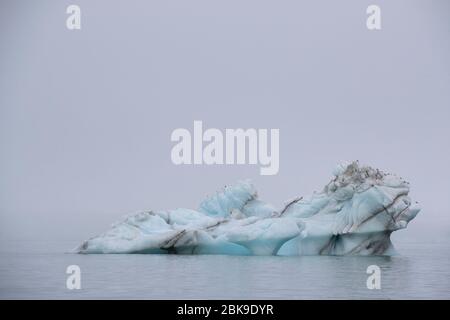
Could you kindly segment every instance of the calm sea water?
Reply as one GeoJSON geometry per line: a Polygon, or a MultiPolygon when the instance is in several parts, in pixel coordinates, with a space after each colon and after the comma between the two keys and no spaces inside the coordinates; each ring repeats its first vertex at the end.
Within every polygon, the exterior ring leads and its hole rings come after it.
{"type": "Polygon", "coordinates": [[[428,243],[403,243],[396,246],[401,255],[392,257],[256,257],[210,256],[144,255],[88,255],[68,254],[63,252],[74,247],[76,243],[61,243],[21,242],[2,247],[0,254],[0,298],[77,299],[107,298],[144,299],[220,299],[392,299],[408,298],[413,299],[450,299],[450,242],[428,243]],[[69,291],[66,286],[66,267],[73,264],[80,266],[82,289],[69,291]],[[381,268],[381,290],[369,290],[366,286],[366,267],[374,263],[381,268]]]}

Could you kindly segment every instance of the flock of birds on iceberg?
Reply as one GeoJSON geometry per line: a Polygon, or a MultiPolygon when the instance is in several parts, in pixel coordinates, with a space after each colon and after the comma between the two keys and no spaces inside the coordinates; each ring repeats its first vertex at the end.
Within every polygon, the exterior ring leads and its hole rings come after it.
{"type": "Polygon", "coordinates": [[[109,253],[172,254],[273,255],[289,256],[308,255],[387,255],[395,253],[390,238],[392,232],[406,227],[409,221],[415,217],[420,210],[417,203],[412,203],[409,197],[409,183],[396,175],[388,174],[368,166],[362,166],[356,161],[340,165],[333,172],[333,178],[320,192],[308,197],[298,197],[288,202],[283,208],[278,210],[271,205],[259,200],[255,187],[248,181],[242,181],[231,186],[227,186],[202,202],[197,210],[185,209],[158,211],[144,211],[130,216],[107,231],[82,243],[75,252],[88,254],[109,253]]]}

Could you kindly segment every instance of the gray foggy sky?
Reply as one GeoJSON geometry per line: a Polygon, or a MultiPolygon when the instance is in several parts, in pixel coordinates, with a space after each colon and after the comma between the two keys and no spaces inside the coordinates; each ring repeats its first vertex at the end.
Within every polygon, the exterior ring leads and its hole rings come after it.
{"type": "Polygon", "coordinates": [[[278,206],[293,196],[309,194],[327,184],[336,162],[356,159],[404,177],[412,184],[411,197],[421,203],[423,210],[403,235],[412,237],[439,228],[449,229],[450,223],[450,125],[450,3],[446,1],[263,1],[259,0],[85,1],[0,1],[0,239],[84,239],[103,231],[125,214],[141,209],[195,208],[203,198],[225,184],[250,177],[258,188],[261,198],[278,206]],[[280,128],[280,170],[277,176],[259,176],[259,166],[174,166],[170,158],[170,133],[177,128],[192,128],[194,120],[202,120],[205,128],[280,128]],[[366,27],[366,9],[369,4],[379,4],[382,11],[382,31],[369,31],[366,27]],[[66,6],[78,3],[82,12],[82,31],[66,30],[66,6]]]}

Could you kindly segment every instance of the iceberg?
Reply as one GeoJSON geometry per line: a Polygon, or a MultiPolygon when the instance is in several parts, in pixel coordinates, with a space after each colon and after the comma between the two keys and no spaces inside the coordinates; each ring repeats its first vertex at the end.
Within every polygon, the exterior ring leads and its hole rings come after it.
{"type": "Polygon", "coordinates": [[[307,255],[389,255],[395,253],[390,237],[392,232],[404,228],[416,216],[420,209],[417,203],[413,203],[408,195],[409,191],[409,183],[399,177],[368,166],[361,166],[358,161],[339,164],[333,172],[333,177],[323,190],[308,197],[298,197],[288,201],[280,210],[260,200],[253,184],[249,181],[242,181],[224,188],[201,202],[197,210],[179,208],[174,210],[156,211],[143,211],[126,217],[124,221],[113,225],[111,229],[82,243],[75,251],[83,254],[106,253],[180,254],[270,255],[290,256],[307,255]]]}

